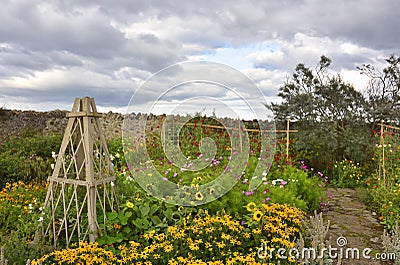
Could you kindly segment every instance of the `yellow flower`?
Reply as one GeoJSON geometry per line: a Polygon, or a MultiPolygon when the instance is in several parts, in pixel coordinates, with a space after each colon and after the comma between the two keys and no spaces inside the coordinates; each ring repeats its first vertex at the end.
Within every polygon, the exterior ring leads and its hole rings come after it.
{"type": "Polygon", "coordinates": [[[200,200],[199,201],[203,200],[204,197],[203,196],[201,192],[199,190],[195,195],[196,200],[200,200]]]}
{"type": "Polygon", "coordinates": [[[263,215],[263,214],[260,210],[256,210],[255,212],[254,210],[253,219],[253,220],[258,221],[256,222],[260,221],[263,215]]]}
{"type": "Polygon", "coordinates": [[[126,204],[127,207],[129,208],[133,208],[134,206],[134,204],[133,203],[128,201],[126,204]]]}
{"type": "Polygon", "coordinates": [[[250,202],[246,207],[248,211],[252,212],[257,208],[255,203],[254,202],[250,202]]]}

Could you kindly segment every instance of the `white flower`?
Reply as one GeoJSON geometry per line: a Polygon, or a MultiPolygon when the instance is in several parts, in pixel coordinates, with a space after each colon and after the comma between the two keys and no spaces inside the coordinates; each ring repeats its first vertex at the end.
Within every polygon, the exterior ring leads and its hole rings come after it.
{"type": "Polygon", "coordinates": [[[110,160],[113,161],[115,157],[112,155],[110,155],[110,160]]]}
{"type": "Polygon", "coordinates": [[[55,165],[52,163],[51,165],[51,169],[54,170],[55,165]]]}
{"type": "Polygon", "coordinates": [[[120,158],[120,154],[118,153],[116,153],[115,156],[116,158],[120,158]]]}
{"type": "Polygon", "coordinates": [[[28,206],[29,210],[32,210],[33,208],[32,204],[29,204],[28,206]]]}
{"type": "Polygon", "coordinates": [[[110,182],[111,187],[114,187],[115,185],[113,181],[110,182]]]}
{"type": "Polygon", "coordinates": [[[272,180],[272,185],[274,185],[275,186],[277,182],[281,182],[285,180],[281,179],[275,179],[277,180],[272,180]]]}
{"type": "Polygon", "coordinates": [[[259,176],[253,176],[252,179],[255,179],[259,176]]]}
{"type": "Polygon", "coordinates": [[[57,154],[53,151],[52,152],[52,158],[55,159],[57,158],[57,154]]]}
{"type": "Polygon", "coordinates": [[[262,173],[262,176],[265,177],[267,176],[267,171],[265,169],[262,173]]]}
{"type": "Polygon", "coordinates": [[[38,222],[42,222],[43,220],[43,216],[41,216],[38,220],[38,222]]]}

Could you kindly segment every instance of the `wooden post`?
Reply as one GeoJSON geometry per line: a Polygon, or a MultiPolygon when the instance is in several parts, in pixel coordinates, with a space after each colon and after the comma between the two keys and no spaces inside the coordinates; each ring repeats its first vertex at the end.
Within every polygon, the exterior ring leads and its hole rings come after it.
{"type": "Polygon", "coordinates": [[[286,135],[286,161],[290,160],[289,159],[289,146],[290,138],[289,140],[290,134],[290,120],[291,119],[287,118],[287,122],[286,135]]]}
{"type": "Polygon", "coordinates": [[[382,148],[381,164],[381,168],[383,180],[383,184],[386,185],[386,179],[385,162],[385,149],[384,132],[384,124],[382,119],[381,122],[380,139],[380,144],[382,148]]]}
{"type": "Polygon", "coordinates": [[[6,265],[8,264],[8,260],[5,259],[4,252],[4,247],[1,247],[0,250],[0,265],[6,265]]]}

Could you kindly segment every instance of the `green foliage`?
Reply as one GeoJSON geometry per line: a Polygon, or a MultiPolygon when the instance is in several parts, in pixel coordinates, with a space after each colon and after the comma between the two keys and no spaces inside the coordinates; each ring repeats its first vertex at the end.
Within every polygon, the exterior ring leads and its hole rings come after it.
{"type": "Polygon", "coordinates": [[[129,241],[134,240],[138,242],[142,241],[140,235],[149,231],[154,230],[160,231],[170,225],[180,222],[184,216],[195,209],[174,206],[161,201],[146,193],[129,175],[130,174],[125,171],[119,175],[117,182],[118,192],[120,199],[120,212],[107,212],[107,220],[105,224],[103,222],[104,216],[99,216],[98,220],[101,225],[101,235],[97,241],[100,245],[105,245],[110,246],[114,244],[128,243],[129,241]]]}
{"type": "Polygon", "coordinates": [[[33,241],[38,226],[44,215],[42,206],[46,192],[46,187],[45,183],[35,184],[26,184],[22,182],[15,182],[12,184],[7,183],[4,188],[0,192],[0,246],[4,248],[6,258],[10,262],[7,264],[25,264],[27,257],[32,258],[38,257],[44,254],[44,249],[38,245],[34,246],[29,243],[33,241]]]}
{"type": "Polygon", "coordinates": [[[309,211],[320,210],[324,203],[325,196],[323,192],[323,182],[319,178],[308,173],[289,164],[271,169],[268,175],[263,178],[264,182],[255,190],[249,190],[245,173],[239,183],[225,195],[217,200],[203,206],[206,209],[211,213],[217,213],[220,209],[224,209],[228,213],[239,218],[243,216],[246,212],[242,205],[252,202],[263,203],[280,203],[294,206],[305,211],[309,211]]]}
{"type": "Polygon", "coordinates": [[[283,122],[288,116],[295,122],[294,127],[299,130],[297,143],[296,147],[304,153],[312,154],[309,163],[322,170],[331,161],[336,161],[345,158],[360,162],[369,158],[371,154],[367,152],[371,136],[365,121],[366,100],[361,93],[355,90],[353,86],[343,81],[339,75],[329,74],[328,70],[332,60],[322,55],[319,62],[314,70],[302,64],[297,65],[292,76],[280,89],[279,95],[284,101],[279,104],[272,104],[272,109],[277,119],[283,122]]]}
{"type": "Polygon", "coordinates": [[[0,149],[0,176],[2,180],[0,183],[0,188],[4,187],[5,183],[13,183],[21,180],[25,182],[46,180],[52,171],[51,164],[55,163],[52,157],[52,152],[58,152],[62,139],[60,135],[45,135],[28,132],[18,137],[15,137],[6,142],[0,149]]]}
{"type": "Polygon", "coordinates": [[[386,229],[390,231],[393,229],[400,218],[400,184],[397,184],[393,186],[387,186],[381,185],[371,190],[371,192],[373,199],[373,207],[379,211],[380,215],[379,219],[386,229]]]}
{"type": "Polygon", "coordinates": [[[369,120],[374,123],[380,122],[382,120],[393,122],[399,124],[400,120],[400,105],[397,103],[400,102],[400,55],[398,58],[393,54],[386,59],[387,66],[382,71],[369,64],[363,64],[359,69],[361,74],[364,74],[370,78],[369,87],[367,88],[368,100],[368,106],[367,111],[369,120]]]}
{"type": "Polygon", "coordinates": [[[359,163],[355,164],[353,161],[349,160],[342,160],[342,161],[334,163],[332,171],[333,178],[331,179],[331,183],[334,184],[339,187],[348,187],[353,188],[357,186],[362,185],[365,183],[365,178],[362,173],[360,166],[359,168],[359,163]]]}
{"type": "Polygon", "coordinates": [[[29,243],[32,239],[23,235],[17,231],[13,231],[10,233],[4,233],[0,231],[0,238],[1,246],[4,247],[4,255],[7,260],[9,265],[15,265],[26,264],[27,258],[32,259],[38,258],[45,254],[46,252],[43,246],[38,245],[36,246],[32,245],[29,243]]]}

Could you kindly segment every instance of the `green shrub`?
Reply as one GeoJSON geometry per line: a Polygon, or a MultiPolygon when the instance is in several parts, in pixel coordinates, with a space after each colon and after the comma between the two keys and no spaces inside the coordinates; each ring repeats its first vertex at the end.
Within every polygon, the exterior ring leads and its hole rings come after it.
{"type": "Polygon", "coordinates": [[[0,183],[0,188],[4,187],[5,183],[11,183],[19,181],[23,181],[25,182],[46,180],[48,176],[52,174],[52,164],[55,162],[51,152],[58,153],[61,143],[62,138],[61,135],[46,135],[31,133],[25,133],[6,142],[0,149],[0,176],[2,180],[0,183]]]}

